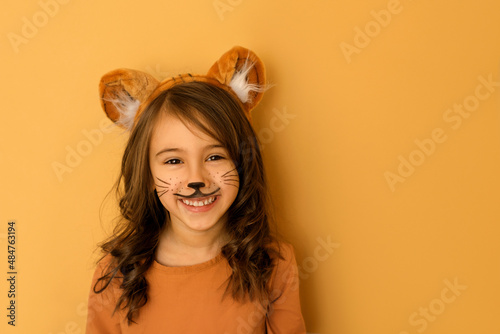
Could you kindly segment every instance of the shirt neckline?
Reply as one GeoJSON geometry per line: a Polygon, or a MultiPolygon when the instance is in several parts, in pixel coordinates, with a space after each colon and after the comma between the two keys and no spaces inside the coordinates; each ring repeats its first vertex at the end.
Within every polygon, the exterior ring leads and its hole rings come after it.
{"type": "Polygon", "coordinates": [[[214,266],[221,261],[224,257],[220,251],[215,257],[207,261],[198,264],[183,266],[168,266],[158,263],[155,258],[152,267],[154,269],[167,274],[185,274],[202,271],[214,266]]]}

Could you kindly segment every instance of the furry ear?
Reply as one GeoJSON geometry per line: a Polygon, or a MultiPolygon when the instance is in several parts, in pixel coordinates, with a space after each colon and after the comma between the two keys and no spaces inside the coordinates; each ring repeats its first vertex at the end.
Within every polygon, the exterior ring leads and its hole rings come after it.
{"type": "Polygon", "coordinates": [[[140,71],[127,69],[117,69],[106,74],[102,77],[99,86],[99,90],[101,105],[109,118],[118,125],[128,130],[132,129],[137,110],[142,102],[144,102],[159,84],[159,81],[152,76],[146,73],[140,71]]]}
{"type": "Polygon", "coordinates": [[[220,58],[208,71],[207,76],[214,78],[222,84],[230,87],[231,89],[240,100],[244,108],[248,118],[250,119],[250,112],[261,100],[264,92],[267,88],[265,80],[265,69],[263,64],[256,54],[249,50],[239,46],[235,46],[220,57],[220,58]]]}

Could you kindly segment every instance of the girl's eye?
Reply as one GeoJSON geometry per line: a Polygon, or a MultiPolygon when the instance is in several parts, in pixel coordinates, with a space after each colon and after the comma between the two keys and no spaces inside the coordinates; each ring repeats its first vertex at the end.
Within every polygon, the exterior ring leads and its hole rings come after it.
{"type": "Polygon", "coordinates": [[[165,164],[179,164],[182,162],[178,159],[171,159],[167,161],[166,160],[165,164]]]}
{"type": "Polygon", "coordinates": [[[211,161],[219,160],[223,159],[223,157],[219,155],[213,155],[211,156],[206,160],[211,161]]]}

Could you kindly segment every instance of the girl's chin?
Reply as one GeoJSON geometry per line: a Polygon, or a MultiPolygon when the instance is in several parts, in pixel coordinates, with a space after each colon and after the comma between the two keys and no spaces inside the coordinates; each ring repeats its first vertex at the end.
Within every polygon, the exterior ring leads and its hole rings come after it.
{"type": "Polygon", "coordinates": [[[213,217],[215,218],[209,217],[204,218],[198,217],[188,217],[184,220],[181,220],[182,224],[190,230],[198,232],[205,232],[210,230],[217,229],[224,220],[219,217],[213,217]]]}

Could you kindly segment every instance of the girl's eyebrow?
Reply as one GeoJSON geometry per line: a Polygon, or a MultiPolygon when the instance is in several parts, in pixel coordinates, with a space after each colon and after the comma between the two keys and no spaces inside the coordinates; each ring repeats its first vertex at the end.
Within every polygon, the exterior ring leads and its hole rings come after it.
{"type": "Polygon", "coordinates": [[[226,148],[221,144],[211,144],[213,145],[209,145],[205,146],[204,150],[209,150],[215,148],[226,148]]]}
{"type": "MultiPolygon", "coordinates": [[[[185,150],[181,148],[166,148],[164,149],[163,149],[157,153],[156,152],[156,156],[158,156],[161,154],[171,152],[184,152],[185,150]]],[[[213,144],[211,145],[206,145],[203,149],[204,151],[209,150],[215,148],[224,148],[224,146],[220,144],[213,144]]]]}
{"type": "Polygon", "coordinates": [[[160,156],[158,155],[169,152],[181,152],[185,150],[178,148],[166,148],[156,153],[156,156],[160,156]]]}

